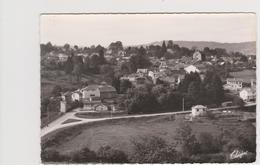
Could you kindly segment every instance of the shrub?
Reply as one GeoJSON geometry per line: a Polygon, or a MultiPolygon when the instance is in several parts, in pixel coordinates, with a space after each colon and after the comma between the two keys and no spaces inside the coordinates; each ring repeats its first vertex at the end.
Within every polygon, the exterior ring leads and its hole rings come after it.
{"type": "Polygon", "coordinates": [[[124,152],[119,150],[113,149],[109,146],[103,146],[101,147],[100,147],[97,153],[97,155],[99,162],[106,163],[127,163],[128,161],[127,156],[124,152]]]}
{"type": "Polygon", "coordinates": [[[81,150],[73,154],[72,154],[71,158],[71,162],[76,163],[80,163],[95,162],[97,161],[97,158],[95,152],[90,150],[86,147],[87,148],[84,148],[81,150]]]}
{"type": "Polygon", "coordinates": [[[131,158],[131,162],[134,163],[173,163],[180,162],[180,155],[175,149],[173,145],[169,145],[161,138],[154,136],[142,136],[137,139],[133,139],[132,142],[134,146],[134,153],[131,158]]]}
{"type": "Polygon", "coordinates": [[[63,155],[60,155],[59,152],[58,152],[54,150],[42,150],[41,153],[41,158],[42,162],[62,162],[67,161],[67,157],[63,155]]]}
{"type": "Polygon", "coordinates": [[[177,142],[177,144],[181,145],[182,154],[185,155],[190,155],[195,154],[199,152],[200,148],[199,144],[194,134],[192,134],[192,130],[190,126],[188,124],[184,123],[177,129],[177,137],[176,135],[175,139],[177,142]]]}
{"type": "Polygon", "coordinates": [[[206,117],[207,117],[212,120],[216,119],[216,116],[211,112],[213,111],[206,111],[206,117]]]}
{"type": "Polygon", "coordinates": [[[202,132],[201,134],[200,132],[199,139],[198,137],[200,152],[203,153],[217,153],[221,151],[221,146],[222,146],[220,141],[219,140],[219,139],[213,137],[210,133],[206,132],[202,132]]]}

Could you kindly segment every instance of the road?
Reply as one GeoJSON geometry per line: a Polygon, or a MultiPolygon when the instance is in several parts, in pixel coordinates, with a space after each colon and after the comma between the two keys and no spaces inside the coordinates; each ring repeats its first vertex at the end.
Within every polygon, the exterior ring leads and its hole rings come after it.
{"type": "Polygon", "coordinates": [[[114,117],[99,118],[91,119],[80,118],[75,116],[76,112],[77,113],[81,111],[78,109],[75,110],[67,113],[63,115],[63,116],[52,122],[47,126],[41,129],[41,138],[49,133],[61,128],[63,128],[76,125],[87,123],[97,121],[101,121],[115,119],[132,118],[145,117],[158,116],[164,115],[183,114],[192,112],[190,111],[170,112],[166,113],[149,114],[135,115],[120,116],[114,117]],[[81,120],[79,121],[74,122],[63,124],[62,123],[69,119],[72,119],[81,120]]]}
{"type": "MultiPolygon", "coordinates": [[[[75,116],[76,113],[81,112],[80,109],[76,109],[71,112],[69,112],[65,114],[56,120],[52,122],[47,126],[41,129],[41,137],[42,137],[58,129],[76,125],[88,123],[96,121],[101,121],[115,119],[133,118],[144,117],[159,116],[166,115],[185,114],[191,113],[191,111],[190,110],[186,111],[173,112],[163,113],[149,114],[145,114],[139,115],[141,114],[136,115],[132,115],[122,116],[112,117],[100,118],[90,119],[80,118],[75,116]],[[72,119],[81,120],[79,121],[74,122],[63,124],[62,123],[69,119],[72,119]]],[[[228,107],[225,107],[209,109],[211,111],[216,111],[229,109],[231,109],[229,110],[238,108],[238,106],[232,106],[228,107]]]]}

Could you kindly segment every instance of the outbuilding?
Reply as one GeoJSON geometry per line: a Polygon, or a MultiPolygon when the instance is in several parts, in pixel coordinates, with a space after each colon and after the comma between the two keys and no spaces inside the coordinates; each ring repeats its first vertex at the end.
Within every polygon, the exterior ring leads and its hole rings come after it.
{"type": "Polygon", "coordinates": [[[192,117],[201,116],[205,114],[207,110],[207,107],[202,105],[197,105],[192,107],[192,112],[191,113],[192,117]]]}

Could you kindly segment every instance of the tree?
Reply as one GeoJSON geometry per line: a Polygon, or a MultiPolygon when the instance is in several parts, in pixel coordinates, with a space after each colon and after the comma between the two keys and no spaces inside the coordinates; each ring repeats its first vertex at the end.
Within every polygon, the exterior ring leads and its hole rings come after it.
{"type": "Polygon", "coordinates": [[[71,56],[69,56],[65,64],[65,71],[68,75],[69,74],[72,72],[73,68],[73,60],[72,62],[73,55],[71,56]]]}
{"type": "Polygon", "coordinates": [[[116,89],[117,93],[120,93],[120,77],[118,76],[115,77],[114,75],[112,82],[112,86],[116,89]]]}
{"type": "Polygon", "coordinates": [[[67,43],[63,46],[66,51],[69,51],[70,49],[70,45],[67,43]]]}
{"type": "Polygon", "coordinates": [[[90,149],[86,147],[81,150],[73,154],[72,153],[71,160],[74,163],[84,163],[93,162],[97,162],[97,157],[95,152],[90,150],[90,149]]]}
{"type": "Polygon", "coordinates": [[[173,41],[171,40],[169,40],[167,44],[167,48],[173,48],[173,41]]]}
{"type": "Polygon", "coordinates": [[[165,42],[166,41],[163,41],[161,51],[161,56],[162,58],[167,51],[167,48],[165,42]]]}
{"type": "Polygon", "coordinates": [[[58,85],[54,86],[54,87],[51,93],[52,93],[53,96],[56,97],[61,95],[62,89],[59,85],[58,85]]]}
{"type": "Polygon", "coordinates": [[[128,80],[122,80],[120,83],[120,93],[126,93],[128,89],[132,87],[132,83],[128,80]]]}
{"type": "Polygon", "coordinates": [[[150,62],[149,58],[141,53],[130,57],[129,63],[130,69],[132,73],[137,71],[138,68],[142,68],[140,69],[146,68],[150,66],[151,66],[151,62],[150,62]]]}
{"type": "Polygon", "coordinates": [[[76,81],[79,82],[80,82],[82,71],[82,65],[81,64],[77,64],[75,65],[74,65],[72,73],[74,73],[72,74],[76,76],[76,81]]]}
{"type": "Polygon", "coordinates": [[[199,99],[200,89],[200,83],[197,81],[193,81],[189,84],[188,89],[188,94],[191,99],[196,100],[198,97],[199,99]]]}
{"type": "Polygon", "coordinates": [[[238,106],[242,108],[243,107],[245,103],[244,102],[240,97],[236,96],[235,98],[234,96],[232,103],[234,106],[238,106]]]}
{"type": "Polygon", "coordinates": [[[175,146],[167,144],[165,140],[159,137],[155,136],[140,136],[131,140],[134,147],[134,153],[131,158],[131,163],[174,163],[179,162],[180,158],[180,157],[179,153],[175,150],[175,146]]]}
{"type": "Polygon", "coordinates": [[[125,102],[127,107],[128,112],[129,114],[138,113],[149,113],[160,112],[160,110],[161,110],[156,98],[150,91],[151,90],[150,87],[146,86],[142,87],[139,87],[132,90],[128,90],[127,94],[127,98],[125,102]]]}
{"type": "Polygon", "coordinates": [[[114,149],[109,146],[102,146],[102,148],[101,146],[97,152],[97,156],[99,160],[99,162],[106,163],[128,163],[127,155],[122,151],[120,150],[114,149]]]}
{"type": "Polygon", "coordinates": [[[176,135],[175,140],[178,142],[176,143],[181,145],[181,147],[182,153],[187,156],[198,153],[199,149],[199,144],[197,140],[195,135],[193,133],[192,135],[192,130],[190,126],[187,124],[184,123],[180,125],[180,126],[177,130],[177,137],[176,135]]]}

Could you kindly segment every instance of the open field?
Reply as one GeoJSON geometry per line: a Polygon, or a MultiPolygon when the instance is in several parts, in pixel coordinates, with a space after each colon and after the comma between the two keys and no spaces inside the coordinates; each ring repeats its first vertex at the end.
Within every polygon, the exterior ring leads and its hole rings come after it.
{"type": "Polygon", "coordinates": [[[217,119],[211,120],[205,117],[196,119],[191,122],[184,120],[184,115],[179,115],[174,117],[170,116],[144,117],[140,118],[118,119],[96,122],[74,126],[53,132],[47,135],[42,138],[42,145],[47,149],[53,149],[59,152],[59,153],[67,155],[75,152],[85,147],[87,147],[92,150],[97,151],[100,146],[109,145],[115,149],[119,149],[130,155],[133,151],[131,142],[133,138],[136,138],[142,135],[149,135],[158,136],[164,139],[168,142],[171,143],[175,142],[174,137],[176,137],[176,129],[185,122],[191,126],[193,132],[196,136],[203,132],[208,132],[215,136],[217,136],[224,132],[229,132],[230,136],[229,137],[230,140],[236,138],[238,134],[245,134],[246,136],[255,137],[256,133],[255,127],[249,121],[239,121],[237,117],[232,116],[222,117],[217,119]]]}

